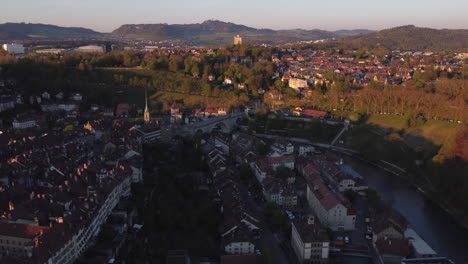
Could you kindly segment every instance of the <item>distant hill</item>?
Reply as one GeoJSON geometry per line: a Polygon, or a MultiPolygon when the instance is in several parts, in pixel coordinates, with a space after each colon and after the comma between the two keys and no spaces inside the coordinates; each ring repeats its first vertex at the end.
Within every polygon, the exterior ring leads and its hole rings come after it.
{"type": "Polygon", "coordinates": [[[334,32],[319,30],[302,30],[304,29],[284,30],[258,29],[242,25],[214,20],[209,20],[202,23],[192,24],[134,24],[124,25],[113,31],[111,35],[115,37],[134,39],[157,40],[182,40],[197,45],[209,45],[228,44],[232,43],[234,34],[238,34],[243,35],[244,39],[252,43],[258,43],[279,44],[289,42],[314,40],[348,36],[356,34],[373,32],[368,30],[343,30],[334,32]]]}
{"type": "Polygon", "coordinates": [[[381,46],[391,50],[453,50],[468,49],[468,30],[461,29],[461,30],[444,29],[440,30],[428,28],[421,28],[410,25],[383,30],[377,32],[353,36],[337,40],[336,42],[341,45],[356,48],[363,47],[367,47],[371,49],[381,46]]]}
{"type": "Polygon", "coordinates": [[[78,27],[63,27],[52,25],[41,24],[23,23],[5,23],[0,25],[0,39],[5,40],[17,40],[40,39],[61,39],[65,38],[88,37],[98,37],[104,34],[89,29],[78,27]]]}

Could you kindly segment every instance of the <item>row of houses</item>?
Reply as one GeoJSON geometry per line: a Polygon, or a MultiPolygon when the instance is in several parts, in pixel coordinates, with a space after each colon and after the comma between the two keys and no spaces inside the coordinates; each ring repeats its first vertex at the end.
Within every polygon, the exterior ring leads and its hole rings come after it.
{"type": "Polygon", "coordinates": [[[211,176],[210,182],[214,193],[213,201],[219,205],[219,209],[223,216],[224,221],[219,228],[221,239],[221,248],[226,256],[221,257],[222,263],[241,263],[234,261],[239,261],[247,259],[252,259],[259,262],[258,250],[256,241],[260,235],[260,228],[259,219],[255,212],[251,209],[247,202],[248,193],[242,185],[239,175],[235,174],[232,167],[228,164],[229,154],[229,149],[227,141],[227,136],[223,134],[214,134],[204,143],[203,148],[204,158],[208,165],[211,176]]]}
{"type": "MultiPolygon", "coordinates": [[[[89,246],[91,240],[99,233],[100,228],[120,201],[131,194],[130,186],[132,182],[140,182],[142,178],[142,137],[125,123],[109,121],[100,135],[102,143],[96,143],[97,132],[86,129],[77,128],[71,131],[53,130],[41,135],[28,131],[21,133],[4,133],[0,135],[0,142],[3,151],[0,156],[0,172],[1,177],[0,200],[0,263],[44,263],[51,264],[73,263],[89,246]]],[[[102,121],[92,121],[95,127],[102,121]]]]}

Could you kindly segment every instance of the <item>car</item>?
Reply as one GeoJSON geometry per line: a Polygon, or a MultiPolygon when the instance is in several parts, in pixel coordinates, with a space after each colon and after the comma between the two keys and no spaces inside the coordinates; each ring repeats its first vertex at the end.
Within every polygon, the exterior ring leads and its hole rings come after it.
{"type": "Polygon", "coordinates": [[[350,240],[348,236],[347,235],[344,239],[345,243],[348,244],[350,243],[350,240]]]}
{"type": "Polygon", "coordinates": [[[342,241],[343,239],[343,237],[341,236],[339,236],[335,239],[338,241],[342,241]]]}

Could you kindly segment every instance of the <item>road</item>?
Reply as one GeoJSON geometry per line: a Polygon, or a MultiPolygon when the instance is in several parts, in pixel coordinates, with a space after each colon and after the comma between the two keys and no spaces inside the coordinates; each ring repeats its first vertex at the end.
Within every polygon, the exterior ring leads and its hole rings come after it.
{"type": "MultiPolygon", "coordinates": [[[[257,246],[260,250],[264,251],[266,250],[269,252],[261,252],[264,254],[269,254],[271,258],[273,264],[296,264],[296,262],[291,262],[287,255],[285,253],[281,246],[282,238],[273,232],[268,225],[265,217],[263,207],[256,202],[250,194],[246,200],[248,205],[253,211],[256,217],[259,222],[259,227],[262,231],[261,234],[261,238],[257,246]]],[[[239,171],[237,167],[235,167],[234,162],[230,160],[229,168],[239,176],[239,171]]],[[[248,187],[244,184],[239,186],[244,189],[245,192],[248,192],[248,187]]],[[[287,243],[290,242],[286,239],[287,243]]]]}

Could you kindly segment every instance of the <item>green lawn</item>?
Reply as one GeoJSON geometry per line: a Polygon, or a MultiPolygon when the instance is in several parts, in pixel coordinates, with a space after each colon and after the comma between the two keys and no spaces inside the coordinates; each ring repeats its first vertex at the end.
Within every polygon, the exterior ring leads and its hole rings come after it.
{"type": "Polygon", "coordinates": [[[381,115],[370,115],[364,124],[368,126],[374,131],[384,135],[388,133],[401,131],[404,139],[404,142],[413,149],[418,151],[431,152],[437,151],[440,146],[449,138],[453,137],[462,126],[458,124],[435,120],[428,120],[424,125],[410,128],[406,128],[405,116],[381,115]]]}

